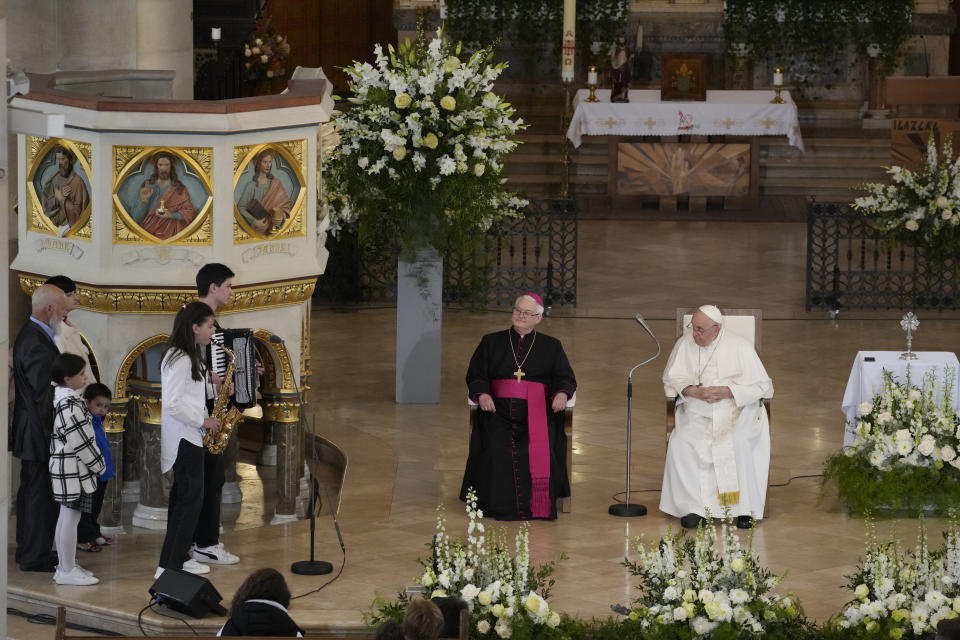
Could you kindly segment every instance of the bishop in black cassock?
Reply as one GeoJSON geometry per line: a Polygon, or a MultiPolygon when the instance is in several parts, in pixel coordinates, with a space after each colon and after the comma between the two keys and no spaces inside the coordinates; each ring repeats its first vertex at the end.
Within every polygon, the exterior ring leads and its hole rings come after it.
{"type": "Polygon", "coordinates": [[[556,498],[570,496],[566,464],[566,437],[562,427],[563,408],[576,389],[575,375],[559,340],[536,331],[535,327],[542,319],[543,305],[538,295],[529,293],[518,297],[513,310],[513,325],[510,329],[485,335],[471,358],[466,378],[470,398],[480,405],[477,424],[471,435],[469,453],[460,496],[465,501],[468,489],[474,487],[483,515],[505,520],[556,519],[556,498]]]}

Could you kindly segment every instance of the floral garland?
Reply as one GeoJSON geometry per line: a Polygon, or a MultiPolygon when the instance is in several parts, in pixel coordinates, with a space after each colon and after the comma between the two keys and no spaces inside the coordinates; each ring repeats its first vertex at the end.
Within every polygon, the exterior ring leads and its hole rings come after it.
{"type": "Polygon", "coordinates": [[[925,526],[921,521],[915,550],[904,552],[896,538],[879,544],[872,523],[868,523],[868,537],[866,557],[850,580],[848,586],[854,596],[841,615],[833,621],[834,634],[827,630],[826,637],[859,638],[866,636],[896,640],[929,637],[941,620],[960,617],[960,530],[955,516],[944,534],[944,542],[940,549],[931,552],[927,544],[925,526]]]}
{"type": "Polygon", "coordinates": [[[945,513],[960,495],[960,413],[955,413],[952,404],[954,370],[946,366],[940,406],[935,401],[937,378],[935,372],[928,372],[919,388],[911,383],[909,375],[904,383],[900,383],[887,371],[883,371],[883,387],[872,399],[858,406],[857,439],[854,445],[832,456],[826,461],[823,484],[836,483],[841,496],[854,514],[864,514],[878,506],[914,512],[925,507],[931,507],[934,512],[945,513]]]}
{"type": "Polygon", "coordinates": [[[244,68],[247,79],[252,81],[282,77],[286,72],[284,64],[292,49],[285,36],[277,34],[270,29],[270,19],[258,21],[254,30],[245,43],[243,53],[243,60],[244,68]]]}
{"type": "MultiPolygon", "coordinates": [[[[562,617],[548,603],[556,563],[552,561],[540,566],[531,566],[529,550],[529,522],[521,525],[515,537],[515,553],[511,555],[508,547],[506,528],[501,528],[488,537],[477,502],[476,492],[471,488],[467,493],[466,511],[468,518],[466,545],[458,538],[451,540],[446,530],[446,520],[443,508],[438,508],[437,531],[432,541],[430,558],[421,561],[425,572],[414,581],[424,587],[427,597],[457,596],[466,602],[471,614],[471,638],[492,638],[494,634],[500,638],[560,638],[562,617]]],[[[368,619],[375,625],[387,618],[401,619],[406,600],[402,593],[397,603],[374,602],[375,613],[368,619]]]]}
{"type": "Polygon", "coordinates": [[[699,528],[694,540],[685,539],[685,532],[671,533],[647,547],[640,536],[631,545],[640,557],[637,561],[624,560],[623,564],[631,574],[640,578],[639,590],[641,594],[632,610],[615,606],[616,611],[627,614],[629,619],[640,624],[645,636],[661,638],[723,637],[742,638],[781,636],[795,638],[806,634],[808,625],[795,598],[778,596],[773,590],[784,578],[764,569],[752,552],[752,533],[748,550],[742,549],[728,509],[721,528],[721,544],[718,552],[716,528],[711,525],[699,528]]]}
{"type": "Polygon", "coordinates": [[[875,222],[876,226],[892,238],[914,246],[939,249],[943,252],[956,254],[960,243],[960,157],[954,160],[951,139],[947,138],[939,155],[932,129],[923,163],[916,172],[899,166],[893,166],[887,169],[892,184],[869,183],[862,186],[870,195],[857,198],[853,204],[854,208],[875,222]]]}
{"type": "Polygon", "coordinates": [[[335,113],[334,123],[341,139],[325,168],[328,188],[325,198],[331,209],[331,228],[355,225],[364,236],[374,235],[385,242],[399,242],[407,256],[424,243],[441,249],[453,242],[473,238],[506,217],[519,217],[527,202],[502,187],[503,157],[517,147],[516,133],[524,126],[509,104],[493,92],[493,85],[507,64],[492,64],[492,50],[480,49],[463,62],[459,57],[461,46],[447,43],[440,28],[428,45],[421,29],[416,43],[375,48],[375,64],[361,63],[345,69],[349,79],[351,109],[335,113]]]}

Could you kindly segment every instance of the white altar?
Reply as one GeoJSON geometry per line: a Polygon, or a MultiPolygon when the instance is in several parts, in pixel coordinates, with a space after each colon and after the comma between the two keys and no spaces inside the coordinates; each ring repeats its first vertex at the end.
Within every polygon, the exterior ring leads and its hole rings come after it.
{"type": "Polygon", "coordinates": [[[610,103],[610,90],[597,90],[596,95],[600,102],[585,102],[590,92],[579,89],[574,100],[574,114],[566,135],[579,148],[583,135],[626,136],[724,135],[729,136],[786,136],[791,145],[803,150],[803,142],[800,131],[797,108],[788,91],[782,91],[783,104],[770,104],[775,92],[769,90],[742,91],[738,90],[707,90],[706,101],[660,101],[660,90],[630,90],[629,95],[630,103],[610,103]]]}
{"type": "Polygon", "coordinates": [[[952,367],[953,379],[953,392],[952,403],[955,408],[960,406],[960,362],[953,352],[916,352],[917,360],[900,360],[900,351],[859,351],[854,360],[843,397],[842,408],[845,418],[843,446],[851,446],[856,440],[857,407],[862,403],[870,401],[876,392],[882,388],[882,372],[886,370],[892,374],[896,380],[902,382],[906,380],[908,366],[912,383],[920,388],[924,375],[928,372],[934,372],[937,377],[937,388],[935,396],[939,405],[943,395],[944,367],[952,367]]]}

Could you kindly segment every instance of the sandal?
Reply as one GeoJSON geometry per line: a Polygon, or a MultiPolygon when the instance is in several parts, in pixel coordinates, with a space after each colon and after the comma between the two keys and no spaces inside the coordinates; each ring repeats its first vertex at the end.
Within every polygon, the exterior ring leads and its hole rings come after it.
{"type": "Polygon", "coordinates": [[[82,542],[77,544],[77,548],[84,551],[91,552],[99,552],[103,549],[95,542],[82,542]]]}

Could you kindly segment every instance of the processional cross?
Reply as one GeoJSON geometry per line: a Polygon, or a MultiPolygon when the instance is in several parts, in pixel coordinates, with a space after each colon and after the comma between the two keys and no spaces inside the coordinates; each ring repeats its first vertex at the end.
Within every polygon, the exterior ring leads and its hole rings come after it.
{"type": "Polygon", "coordinates": [[[905,314],[900,321],[900,327],[906,332],[907,350],[898,357],[903,360],[914,360],[918,358],[917,354],[912,351],[912,332],[918,328],[919,320],[912,311],[905,314]]]}

